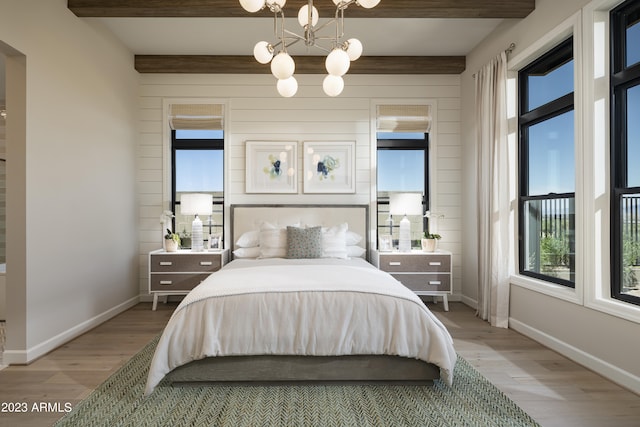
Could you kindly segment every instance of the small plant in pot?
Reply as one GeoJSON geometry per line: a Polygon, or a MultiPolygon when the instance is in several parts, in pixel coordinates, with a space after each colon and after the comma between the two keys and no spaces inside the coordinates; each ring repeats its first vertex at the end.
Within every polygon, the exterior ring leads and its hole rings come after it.
{"type": "Polygon", "coordinates": [[[425,232],[423,237],[421,241],[422,246],[422,250],[426,252],[435,252],[437,248],[437,240],[441,239],[441,235],[434,233],[425,232]]]}
{"type": "Polygon", "coordinates": [[[166,229],[167,233],[164,237],[165,239],[165,251],[170,252],[176,252],[181,242],[180,238],[178,234],[174,233],[169,229],[168,228],[166,229]]]}

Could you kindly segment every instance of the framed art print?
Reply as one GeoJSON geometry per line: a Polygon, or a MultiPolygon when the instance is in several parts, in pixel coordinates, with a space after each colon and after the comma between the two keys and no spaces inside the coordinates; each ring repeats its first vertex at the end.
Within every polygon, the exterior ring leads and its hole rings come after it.
{"type": "Polygon", "coordinates": [[[355,141],[342,142],[330,141],[305,141],[303,158],[304,164],[304,193],[355,193],[355,141]]]}
{"type": "Polygon", "coordinates": [[[246,141],[246,193],[297,193],[297,141],[292,141],[279,142],[275,141],[246,141]]]}

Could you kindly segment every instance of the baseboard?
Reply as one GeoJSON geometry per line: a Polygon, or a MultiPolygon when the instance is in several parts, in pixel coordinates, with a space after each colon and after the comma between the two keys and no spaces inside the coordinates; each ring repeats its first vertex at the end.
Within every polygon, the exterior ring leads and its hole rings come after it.
{"type": "Polygon", "coordinates": [[[53,337],[26,350],[5,350],[3,354],[3,362],[8,365],[24,364],[28,364],[77,337],[141,302],[138,295],[100,314],[53,337]]]}
{"type": "Polygon", "coordinates": [[[510,328],[554,350],[566,357],[588,368],[610,380],[632,391],[637,394],[640,394],[640,377],[617,367],[605,361],[568,344],[554,337],[510,317],[509,322],[509,328],[510,328]]]}
{"type": "Polygon", "coordinates": [[[466,305],[476,310],[477,310],[478,305],[477,300],[475,300],[463,295],[461,299],[461,303],[462,302],[466,305]]]}

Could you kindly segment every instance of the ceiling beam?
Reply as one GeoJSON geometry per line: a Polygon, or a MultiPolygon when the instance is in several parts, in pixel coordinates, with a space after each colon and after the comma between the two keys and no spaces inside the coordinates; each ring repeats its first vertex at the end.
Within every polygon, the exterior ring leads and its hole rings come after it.
{"type": "MultiPolygon", "coordinates": [[[[135,69],[141,73],[165,73],[216,74],[270,74],[270,66],[257,63],[252,56],[181,55],[135,55],[135,69]]],[[[401,56],[364,56],[351,63],[349,74],[397,74],[401,75],[442,74],[461,74],[465,69],[465,56],[441,56],[431,57],[401,56]]],[[[295,56],[296,74],[325,74],[324,56],[295,56]]]]}
{"type": "MultiPolygon", "coordinates": [[[[394,18],[524,18],[535,9],[535,0],[382,0],[375,8],[367,9],[353,5],[346,10],[345,15],[349,17],[394,18]]],[[[255,14],[250,14],[241,7],[238,0],[67,0],[68,8],[79,17],[247,17],[251,16],[262,17],[271,16],[271,12],[265,9],[255,14]]],[[[330,0],[321,0],[314,4],[322,16],[332,16],[336,8],[330,0]]],[[[302,0],[289,0],[284,10],[296,10],[307,1],[302,0]]],[[[289,12],[287,16],[296,16],[289,12]]]]}

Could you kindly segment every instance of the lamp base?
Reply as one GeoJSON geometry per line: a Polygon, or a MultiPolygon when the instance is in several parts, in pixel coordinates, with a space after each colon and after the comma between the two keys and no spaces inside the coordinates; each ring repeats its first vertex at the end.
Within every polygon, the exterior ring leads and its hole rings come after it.
{"type": "Polygon", "coordinates": [[[410,222],[406,215],[400,222],[399,235],[399,252],[411,252],[411,241],[410,222]]]}
{"type": "Polygon", "coordinates": [[[200,252],[204,251],[203,230],[203,224],[197,215],[192,223],[191,248],[192,252],[200,252]]]}

